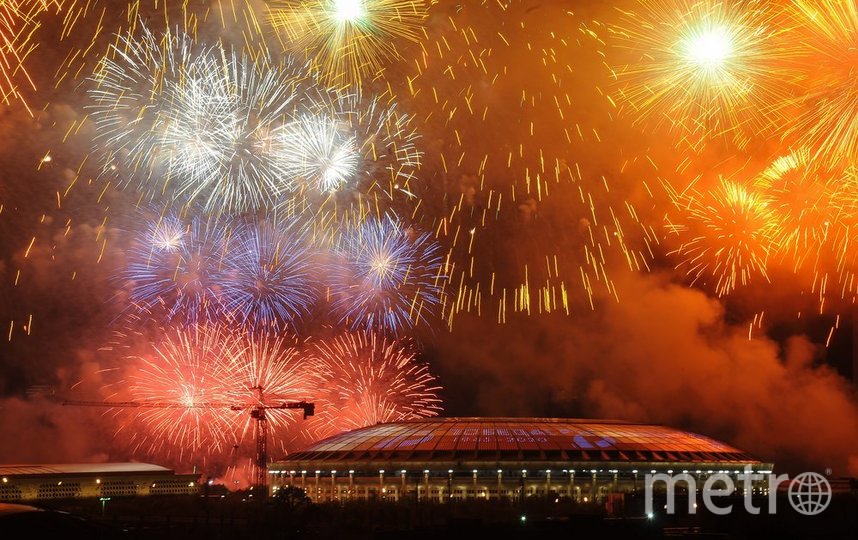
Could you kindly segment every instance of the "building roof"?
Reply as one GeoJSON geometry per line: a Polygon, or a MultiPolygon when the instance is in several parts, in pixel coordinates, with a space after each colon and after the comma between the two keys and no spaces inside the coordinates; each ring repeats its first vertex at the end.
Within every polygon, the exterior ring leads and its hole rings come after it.
{"type": "Polygon", "coordinates": [[[287,457],[284,463],[307,461],[319,462],[358,461],[528,461],[625,462],[690,462],[704,463],[734,462],[759,463],[755,458],[726,444],[704,436],[663,426],[607,420],[540,418],[459,418],[433,418],[374,425],[329,437],[287,457]]]}
{"type": "Polygon", "coordinates": [[[16,464],[0,465],[0,476],[8,477],[13,476],[34,476],[108,474],[172,474],[173,470],[153,464],[128,462],[126,463],[98,463],[76,464],[16,464]]]}

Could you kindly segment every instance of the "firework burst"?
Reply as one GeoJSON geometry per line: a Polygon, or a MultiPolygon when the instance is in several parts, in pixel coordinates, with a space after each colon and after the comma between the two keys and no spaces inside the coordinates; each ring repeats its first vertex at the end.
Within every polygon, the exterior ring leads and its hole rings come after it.
{"type": "Polygon", "coordinates": [[[398,221],[385,217],[380,219],[370,218],[345,233],[336,248],[336,259],[330,270],[331,303],[340,320],[352,328],[371,328],[396,334],[427,320],[441,302],[443,278],[439,244],[433,240],[431,234],[404,228],[398,221]]]}
{"type": "Polygon", "coordinates": [[[278,65],[264,54],[239,53],[220,46],[200,47],[186,33],[166,34],[162,39],[143,27],[140,38],[121,37],[101,62],[94,77],[95,87],[89,92],[92,99],[91,112],[99,131],[98,144],[108,149],[103,158],[104,170],[119,174],[122,185],[136,184],[148,198],[164,196],[184,202],[199,201],[207,212],[238,212],[276,207],[281,196],[294,188],[286,163],[284,127],[293,116],[325,99],[324,92],[310,82],[302,67],[288,60],[278,65]]]}
{"type": "Polygon", "coordinates": [[[435,416],[442,410],[437,393],[440,389],[426,365],[416,361],[414,354],[401,347],[399,343],[372,332],[355,332],[316,342],[313,346],[313,353],[324,368],[327,380],[317,400],[320,404],[318,418],[313,420],[311,430],[316,438],[381,422],[390,422],[435,416]]]}
{"type": "Polygon", "coordinates": [[[777,226],[775,216],[761,196],[735,181],[722,179],[716,188],[700,193],[695,192],[678,197],[677,204],[686,219],[684,223],[670,225],[669,230],[689,239],[684,240],[682,245],[672,252],[682,258],[681,266],[686,268],[686,274],[692,276],[694,282],[701,281],[705,284],[711,276],[714,280],[713,288],[719,296],[727,295],[741,285],[747,285],[755,274],[768,280],[767,265],[773,246],[767,232],[777,226]]]}
{"type": "MultiPolygon", "coordinates": [[[[147,353],[126,358],[131,368],[126,383],[131,398],[138,406],[131,409],[134,421],[141,426],[128,436],[134,449],[169,458],[183,454],[215,461],[224,459],[227,449],[244,447],[245,455],[250,449],[256,423],[250,412],[256,408],[265,408],[270,431],[277,444],[289,439],[298,416],[292,411],[276,408],[284,403],[301,401],[315,395],[323,385],[322,370],[315,357],[307,358],[291,338],[253,333],[239,335],[221,324],[168,328],[158,341],[148,346],[147,353]]],[[[119,434],[131,426],[125,421],[119,434]]]]}
{"type": "Polygon", "coordinates": [[[801,60],[800,81],[803,91],[797,100],[800,110],[798,120],[787,130],[786,137],[797,139],[799,145],[810,149],[813,159],[834,166],[843,162],[854,163],[858,154],[858,58],[858,4],[853,0],[796,0],[787,4],[794,25],[790,35],[801,43],[797,54],[801,60]]]}
{"type": "Polygon", "coordinates": [[[620,101],[636,122],[657,130],[663,128],[676,134],[681,141],[695,148],[709,140],[722,137],[732,140],[743,148],[753,136],[771,131],[781,123],[779,104],[788,96],[788,71],[780,62],[785,54],[776,39],[782,28],[777,23],[781,13],[773,3],[757,0],[726,2],[719,0],[639,0],[632,11],[622,13],[622,21],[612,30],[619,53],[630,56],[617,70],[620,101]]]}
{"type": "Polygon", "coordinates": [[[364,78],[373,77],[383,69],[385,62],[399,58],[397,40],[418,41],[422,24],[427,15],[427,8],[423,0],[314,0],[310,1],[278,0],[270,3],[269,20],[287,48],[306,52],[311,55],[324,80],[331,86],[360,85],[364,78]]]}
{"type": "Polygon", "coordinates": [[[219,292],[223,271],[222,267],[229,230],[222,222],[198,217],[186,221],[175,215],[170,214],[151,219],[138,237],[134,239],[127,253],[126,267],[118,275],[118,279],[126,289],[130,303],[135,311],[149,313],[161,320],[182,322],[187,324],[215,320],[222,311],[219,292]]]}
{"type": "Polygon", "coordinates": [[[783,257],[792,261],[793,269],[797,271],[808,258],[815,259],[823,245],[833,236],[843,212],[845,182],[841,172],[820,167],[812,160],[810,151],[802,149],[777,159],[755,179],[754,188],[760,192],[763,202],[772,212],[774,217],[766,233],[772,244],[783,257]]]}
{"type": "Polygon", "coordinates": [[[401,193],[406,197],[415,197],[408,189],[420,165],[422,155],[416,144],[419,136],[412,125],[412,116],[398,111],[395,103],[384,103],[380,97],[363,98],[355,94],[338,95],[327,109],[322,109],[298,118],[286,128],[285,143],[289,146],[291,175],[324,193],[344,192],[374,199],[393,200],[401,193]]]}
{"type": "Polygon", "coordinates": [[[159,403],[179,406],[134,409],[136,419],[145,429],[130,433],[130,441],[135,448],[154,454],[170,456],[177,452],[180,460],[184,454],[213,454],[225,451],[235,443],[234,435],[241,424],[241,412],[228,409],[237,391],[238,375],[233,367],[242,362],[242,350],[239,343],[230,335],[214,327],[196,326],[186,329],[168,331],[161,342],[153,345],[149,354],[129,358],[135,367],[128,379],[129,391],[134,400],[143,403],[159,403]]]}
{"type": "Polygon", "coordinates": [[[267,222],[246,223],[238,228],[224,262],[222,281],[223,308],[246,327],[260,329],[279,329],[294,326],[297,321],[310,310],[317,297],[316,277],[317,273],[315,257],[300,222],[292,220],[275,223],[267,222]]]}

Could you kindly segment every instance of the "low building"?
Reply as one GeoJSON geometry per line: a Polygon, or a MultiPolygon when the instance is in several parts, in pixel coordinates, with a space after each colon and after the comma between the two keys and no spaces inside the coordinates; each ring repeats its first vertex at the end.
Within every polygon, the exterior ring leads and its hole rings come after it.
{"type": "Polygon", "coordinates": [[[194,494],[199,492],[198,474],[176,474],[173,470],[147,463],[101,463],[97,464],[49,464],[27,465],[0,465],[0,501],[27,501],[53,499],[194,494]]]}
{"type": "Polygon", "coordinates": [[[315,502],[361,499],[445,501],[470,498],[492,499],[543,496],[570,498],[582,502],[604,501],[612,494],[642,490],[645,473],[687,473],[701,480],[714,473],[739,474],[748,465],[755,472],[771,470],[772,466],[726,444],[704,436],[663,426],[603,420],[528,418],[432,418],[376,425],[336,435],[313,444],[268,468],[272,493],[288,485],[303,488],[315,502]]]}

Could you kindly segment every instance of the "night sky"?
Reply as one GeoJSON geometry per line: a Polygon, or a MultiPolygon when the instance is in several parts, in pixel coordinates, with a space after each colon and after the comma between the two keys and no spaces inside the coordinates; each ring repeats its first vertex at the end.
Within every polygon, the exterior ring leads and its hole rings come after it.
{"type": "MultiPolygon", "coordinates": [[[[420,202],[418,210],[395,208],[413,228],[436,235],[449,270],[444,280],[445,302],[412,331],[397,335],[437,377],[445,415],[600,417],[666,424],[718,438],[787,470],[831,468],[838,475],[858,475],[858,408],[852,376],[852,291],[838,282],[842,266],[836,256],[797,268],[794,256],[771,255],[764,275],[757,268],[723,295],[712,267],[697,275],[685,249],[692,238],[712,232],[688,215],[689,199],[716,192],[722,178],[748,183],[793,147],[787,129],[748,129],[747,141],[715,129],[685,132],[663,119],[689,111],[666,107],[646,116],[627,88],[623,74],[642,62],[642,52],[629,47],[618,31],[636,24],[626,12],[643,9],[637,1],[571,1],[440,2],[430,6],[417,41],[396,41],[399,58],[385,58],[383,74],[363,81],[362,93],[392,95],[398,110],[412,116],[423,158],[412,184],[420,202]],[[820,275],[833,282],[821,296],[820,275]],[[676,233],[676,223],[691,224],[676,233]]],[[[64,12],[40,12],[24,65],[36,88],[28,87],[23,71],[12,74],[23,99],[12,97],[0,107],[0,429],[0,462],[50,462],[133,459],[159,461],[123,442],[114,415],[100,410],[62,407],[50,398],[111,399],[130,344],[127,285],[115,277],[127,263],[127,249],[139,228],[141,191],[103,175],[88,76],[130,18],[117,2],[97,0],[62,40],[64,12]]],[[[245,47],[247,12],[257,15],[261,37],[275,59],[288,54],[267,21],[265,1],[237,1],[240,22],[222,24],[218,9],[201,0],[187,3],[199,16],[197,41],[245,47]]],[[[163,32],[165,18],[175,25],[187,16],[171,2],[155,8],[149,0],[139,16],[153,32],[163,32]]],[[[339,323],[316,307],[298,331],[304,338],[333,333],[339,323]]],[[[786,118],[802,113],[794,91],[786,118]]],[[[157,339],[148,327],[135,340],[157,339]]]]}

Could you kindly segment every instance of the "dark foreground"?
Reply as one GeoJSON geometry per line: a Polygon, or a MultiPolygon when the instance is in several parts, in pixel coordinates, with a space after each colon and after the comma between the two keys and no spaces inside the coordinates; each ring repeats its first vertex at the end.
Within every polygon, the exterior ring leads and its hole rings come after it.
{"type": "Polygon", "coordinates": [[[592,538],[695,538],[742,539],[772,538],[858,539],[858,498],[854,492],[837,494],[825,513],[811,517],[799,515],[784,500],[777,515],[750,515],[743,511],[741,498],[735,500],[736,511],[727,517],[705,514],[668,516],[657,512],[650,518],[644,517],[642,500],[627,499],[622,509],[613,516],[607,515],[603,507],[550,500],[528,500],[524,502],[464,501],[449,504],[364,502],[341,504],[311,504],[299,495],[262,501],[235,494],[212,497],[160,497],[113,499],[104,502],[94,499],[58,501],[38,506],[50,512],[25,512],[4,516],[0,511],[0,538],[117,539],[139,540],[244,539],[381,539],[490,538],[592,538]]]}

